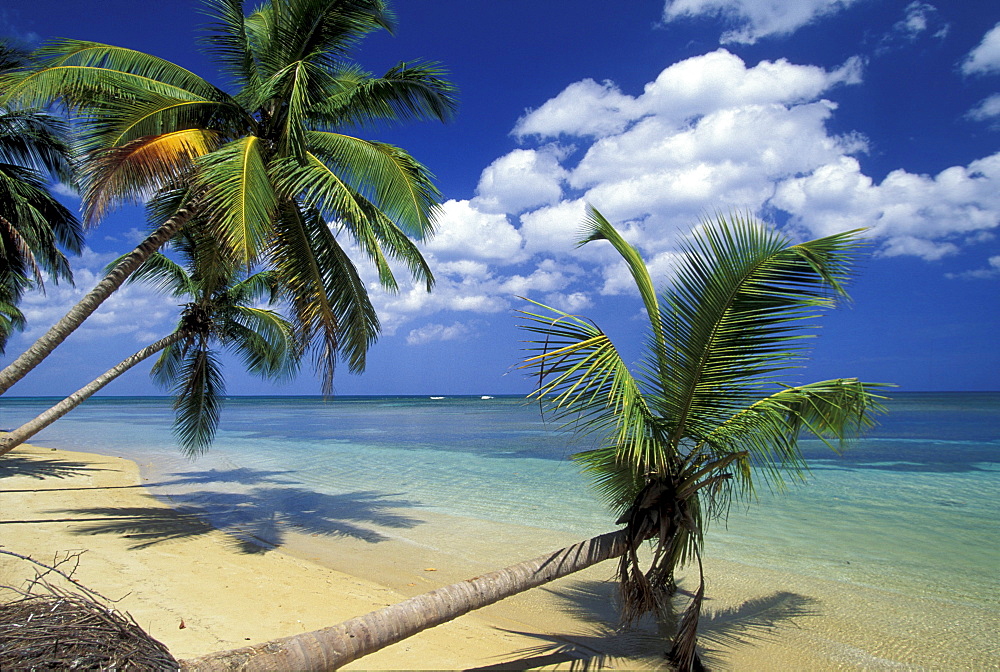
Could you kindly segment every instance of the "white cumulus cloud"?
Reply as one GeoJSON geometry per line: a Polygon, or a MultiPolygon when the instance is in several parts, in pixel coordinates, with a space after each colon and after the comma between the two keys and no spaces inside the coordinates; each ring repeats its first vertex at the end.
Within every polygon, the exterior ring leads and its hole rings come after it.
{"type": "Polygon", "coordinates": [[[961,65],[962,72],[967,75],[978,74],[987,74],[1000,72],[1000,22],[989,31],[985,35],[980,43],[968,55],[961,65]]]}
{"type": "Polygon", "coordinates": [[[474,204],[478,210],[489,213],[519,213],[529,209],[558,202],[562,194],[562,185],[567,175],[566,171],[560,164],[560,160],[565,154],[565,150],[552,145],[538,149],[517,149],[497,159],[486,168],[481,175],[474,204]]]}
{"type": "Polygon", "coordinates": [[[882,253],[888,255],[914,255],[933,260],[958,251],[960,242],[970,236],[997,228],[1000,223],[1000,153],[963,165],[950,167],[933,176],[914,174],[901,169],[893,171],[879,184],[863,173],[857,160],[851,157],[823,166],[809,175],[788,180],[779,185],[772,204],[792,214],[796,224],[816,235],[825,235],[853,228],[869,227],[871,236],[880,242],[882,253]]]}
{"type": "Polygon", "coordinates": [[[450,200],[444,203],[436,221],[438,233],[424,245],[424,249],[443,259],[454,259],[513,260],[519,257],[522,239],[505,214],[484,212],[477,209],[467,200],[450,200]]]}

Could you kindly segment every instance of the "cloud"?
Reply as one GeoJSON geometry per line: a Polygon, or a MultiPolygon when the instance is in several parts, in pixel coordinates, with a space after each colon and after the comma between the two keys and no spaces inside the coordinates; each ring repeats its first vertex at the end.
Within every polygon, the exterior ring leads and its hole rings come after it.
{"type": "MultiPolygon", "coordinates": [[[[135,348],[167,335],[175,329],[180,309],[176,298],[165,296],[153,288],[142,284],[127,284],[110,296],[92,316],[87,319],[71,338],[84,342],[112,338],[127,338],[135,343],[135,348]]],[[[9,346],[9,353],[27,347],[67,313],[73,306],[103,278],[105,265],[119,255],[113,254],[96,254],[88,248],[79,256],[71,259],[75,284],[46,282],[45,292],[35,291],[26,294],[20,307],[29,322],[24,333],[15,336],[16,341],[9,346]]]]}
{"type": "Polygon", "coordinates": [[[911,3],[905,7],[903,18],[896,22],[888,33],[882,37],[875,54],[883,54],[895,48],[900,48],[906,45],[915,43],[920,37],[931,31],[931,37],[941,40],[950,32],[950,25],[940,21],[938,10],[931,4],[918,0],[911,3]]]}
{"type": "Polygon", "coordinates": [[[488,213],[507,213],[516,214],[532,208],[557,202],[562,194],[562,186],[567,174],[559,162],[566,154],[566,150],[555,145],[548,145],[539,149],[517,149],[495,160],[481,174],[474,205],[478,210],[488,213]]]}
{"type": "Polygon", "coordinates": [[[952,166],[934,176],[913,174],[901,169],[890,172],[880,184],[862,173],[858,160],[843,156],[838,162],[824,165],[808,175],[787,180],[779,184],[771,204],[793,215],[793,223],[813,235],[826,235],[853,228],[868,227],[872,237],[880,242],[880,252],[886,256],[915,255],[931,261],[957,252],[964,238],[996,228],[1000,223],[1000,153],[971,162],[968,167],[952,166]]]}
{"type": "MultiPolygon", "coordinates": [[[[470,323],[467,317],[452,323],[456,315],[489,315],[511,310],[522,295],[572,313],[588,309],[599,296],[634,296],[634,281],[612,246],[602,241],[577,247],[588,202],[598,208],[643,255],[658,286],[671,278],[678,261],[677,240],[708,214],[735,211],[769,216],[786,222],[792,236],[818,236],[868,226],[878,255],[907,255],[933,260],[960,254],[990,237],[1000,222],[1000,154],[920,175],[899,167],[877,181],[862,168],[870,142],[858,132],[833,133],[839,107],[833,98],[841,87],[858,85],[864,78],[863,62],[855,57],[831,70],[781,59],[750,64],[723,48],[667,66],[636,94],[624,92],[613,82],[578,81],[518,119],[512,133],[521,145],[485,166],[474,198],[445,203],[437,237],[423,246],[438,280],[433,293],[406,286],[398,294],[372,293],[387,336],[416,319],[446,312],[450,318],[404,332],[410,342],[444,338],[470,323]]],[[[374,286],[374,274],[364,271],[369,286],[374,286]]]]}
{"type": "Polygon", "coordinates": [[[1000,94],[995,94],[985,99],[969,112],[967,116],[972,119],[978,121],[984,121],[1000,117],[1000,94]]]}
{"type": "Polygon", "coordinates": [[[665,68],[654,81],[646,85],[642,95],[635,97],[622,93],[613,83],[597,84],[590,79],[571,84],[536,110],[530,111],[519,120],[513,132],[517,137],[537,136],[544,139],[571,136],[600,138],[620,135],[641,120],[654,116],[663,124],[679,126],[702,115],[723,109],[752,105],[789,104],[813,100],[823,92],[839,84],[858,84],[861,80],[862,64],[859,58],[849,59],[843,66],[829,72],[820,67],[795,65],[784,59],[761,62],[750,68],[737,56],[724,49],[684,60],[665,68]]]}
{"type": "Polygon", "coordinates": [[[962,72],[967,75],[982,74],[991,74],[1000,72],[1000,22],[989,31],[985,35],[979,45],[971,51],[961,65],[962,72]]]}
{"type": "Polygon", "coordinates": [[[450,200],[444,203],[436,220],[437,232],[433,238],[424,245],[424,249],[443,259],[497,259],[510,260],[518,257],[522,242],[521,237],[517,230],[513,227],[505,214],[480,211],[467,200],[450,200]]]}
{"type": "Polygon", "coordinates": [[[987,267],[968,271],[961,273],[950,273],[945,276],[951,279],[988,279],[996,277],[1000,277],[1000,255],[989,257],[987,267]]]}
{"type": "Polygon", "coordinates": [[[65,197],[80,200],[80,195],[77,189],[63,182],[57,182],[51,186],[51,190],[54,194],[65,197]]]}
{"type": "Polygon", "coordinates": [[[761,38],[785,36],[818,19],[839,12],[853,4],[855,0],[667,0],[663,16],[665,23],[684,18],[693,18],[706,16],[717,17],[736,27],[722,34],[719,42],[752,44],[761,38]]]}
{"type": "Polygon", "coordinates": [[[476,335],[476,326],[472,323],[455,322],[449,326],[433,323],[411,330],[407,336],[406,341],[407,345],[423,345],[431,342],[442,341],[464,340],[476,335]]]}

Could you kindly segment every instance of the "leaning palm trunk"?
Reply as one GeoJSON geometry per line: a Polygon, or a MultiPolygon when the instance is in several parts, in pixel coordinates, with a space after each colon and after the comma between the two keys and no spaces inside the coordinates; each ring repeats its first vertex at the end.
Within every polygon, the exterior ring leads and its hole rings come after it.
{"type": "Polygon", "coordinates": [[[28,422],[12,431],[0,437],[0,456],[4,455],[75,408],[88,398],[134,366],[184,338],[186,334],[180,330],[153,343],[132,355],[85,386],[28,422]]]}
{"type": "Polygon", "coordinates": [[[516,565],[426,593],[328,628],[238,649],[214,653],[181,662],[181,670],[217,671],[228,670],[333,670],[420,632],[511,596],[589,567],[599,562],[621,556],[630,547],[629,536],[622,530],[602,535],[516,565]]]}
{"type": "Polygon", "coordinates": [[[140,265],[175,235],[194,214],[193,208],[187,207],[178,210],[175,215],[154,231],[116,266],[58,322],[43,335],[27,350],[0,372],[0,396],[20,380],[44,359],[109,298],[140,265]]]}

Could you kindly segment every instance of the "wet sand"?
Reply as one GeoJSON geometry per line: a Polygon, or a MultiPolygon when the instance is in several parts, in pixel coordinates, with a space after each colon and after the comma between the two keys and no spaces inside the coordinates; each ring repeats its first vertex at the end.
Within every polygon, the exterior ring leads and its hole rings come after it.
{"type": "MultiPolygon", "coordinates": [[[[280,550],[252,543],[252,531],[218,531],[185,509],[174,510],[147,492],[137,465],[126,459],[24,446],[0,460],[0,547],[50,563],[55,556],[84,550],[75,577],[87,586],[115,600],[179,659],[324,627],[408,597],[580,541],[550,530],[446,516],[421,510],[401,509],[385,520],[335,532],[283,531],[280,550]]],[[[706,660],[713,668],[741,670],[1000,669],[1000,616],[983,608],[905,595],[707,559],[707,599],[700,630],[706,660]]],[[[619,633],[614,604],[613,561],[509,599],[430,630],[353,663],[347,669],[569,668],[584,659],[608,669],[654,669],[662,666],[663,641],[650,623],[619,633]]],[[[0,584],[17,585],[34,573],[27,563],[0,555],[0,584]]],[[[681,587],[694,588],[688,576],[681,587]]]]}

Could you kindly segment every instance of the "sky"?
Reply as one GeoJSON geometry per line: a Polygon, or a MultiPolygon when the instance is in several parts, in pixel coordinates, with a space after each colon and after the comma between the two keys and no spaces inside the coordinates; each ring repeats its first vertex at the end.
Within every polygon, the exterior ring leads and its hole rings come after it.
{"type": "MultiPolygon", "coordinates": [[[[378,290],[372,270],[359,261],[383,325],[364,375],[337,369],[336,394],[525,394],[533,384],[516,366],[525,355],[515,312],[524,296],[592,319],[609,334],[629,361],[638,359],[643,339],[643,309],[624,268],[607,245],[574,246],[587,203],[601,210],[644,255],[658,284],[668,283],[679,238],[715,212],[750,212],[798,241],[864,227],[869,242],[850,290],[853,302],[824,316],[808,364],[788,377],[791,383],[842,377],[897,384],[901,390],[1000,390],[1000,294],[1000,3],[990,0],[915,2],[887,0],[517,0],[396,0],[398,29],[366,38],[353,56],[375,74],[403,60],[440,60],[461,92],[455,120],[366,131],[368,138],[400,144],[431,169],[443,196],[437,235],[420,246],[437,278],[433,293],[405,283],[394,296],[378,290]]],[[[0,32],[35,45],[58,36],[136,47],[218,81],[211,59],[196,47],[204,17],[197,2],[12,0],[0,8],[0,32]]],[[[67,395],[125,357],[174,329],[178,313],[176,301],[136,284],[119,292],[53,355],[8,393],[13,396],[67,395]]],[[[72,260],[77,285],[52,285],[25,298],[28,329],[10,340],[4,362],[23,350],[96,282],[105,263],[132,248],[145,232],[142,210],[123,207],[88,233],[86,253],[72,260]]],[[[294,381],[278,385],[248,377],[233,360],[226,367],[229,394],[319,394],[320,381],[307,366],[294,381]]],[[[144,364],[105,388],[107,395],[159,394],[144,364]]],[[[61,197],[75,209],[80,200],[68,192],[61,197]]]]}

